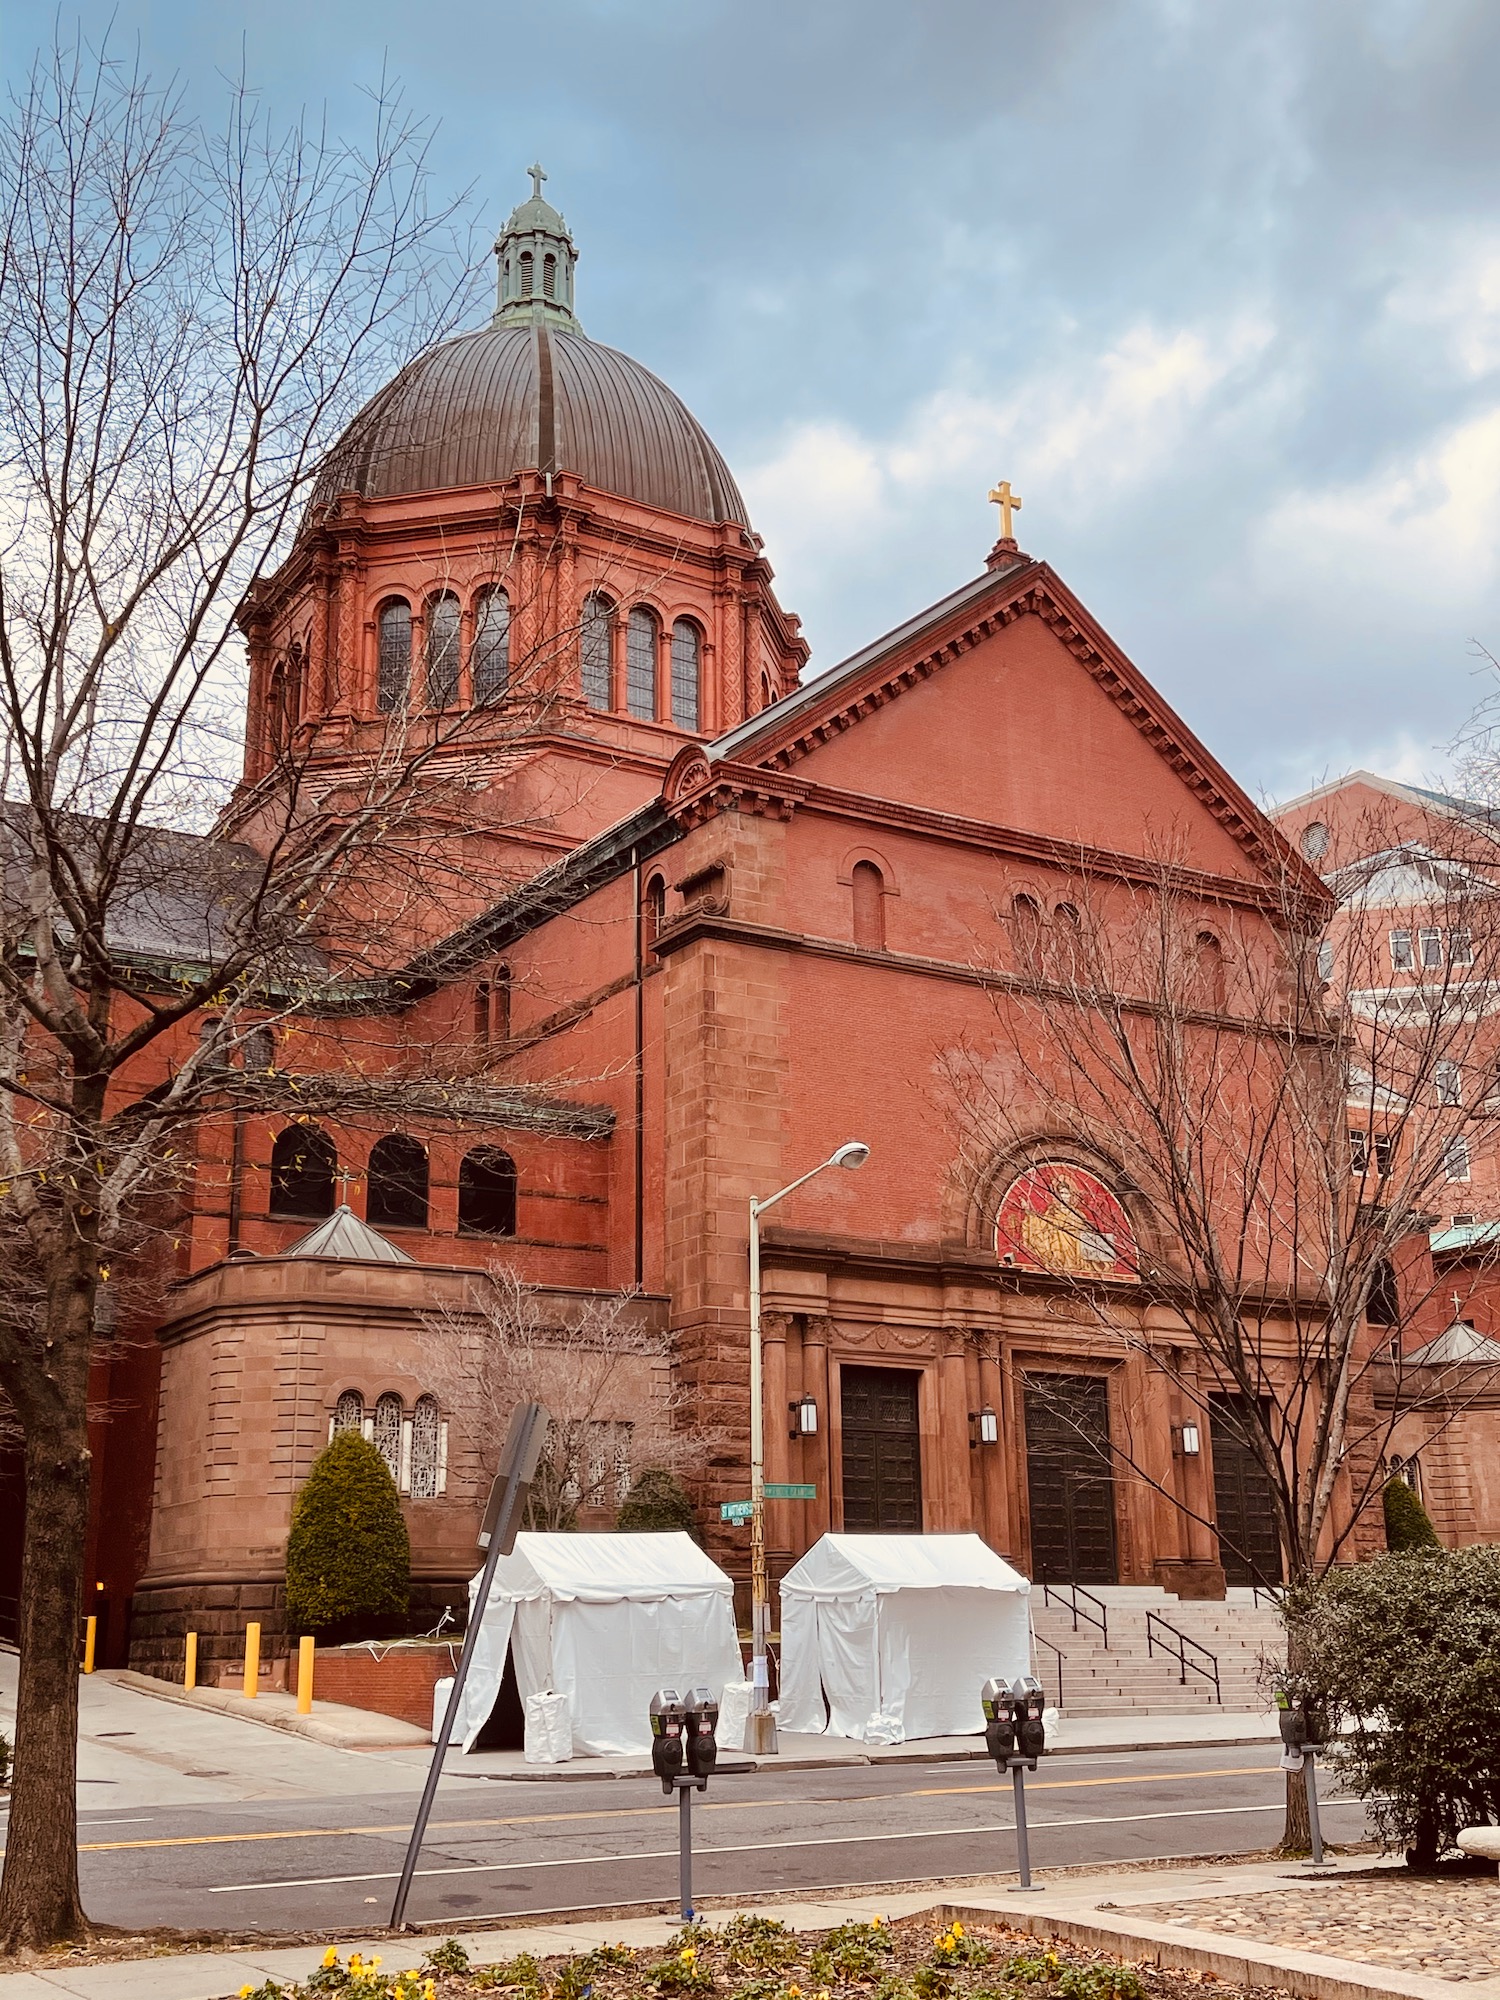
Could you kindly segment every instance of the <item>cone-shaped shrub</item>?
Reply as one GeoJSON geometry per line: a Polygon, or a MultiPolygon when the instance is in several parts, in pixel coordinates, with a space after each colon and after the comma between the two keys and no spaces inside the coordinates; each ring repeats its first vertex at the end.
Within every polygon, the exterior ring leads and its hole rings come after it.
{"type": "Polygon", "coordinates": [[[703,1540],[691,1499],[677,1479],[665,1468],[647,1468],[634,1483],[617,1513],[616,1528],[622,1532],[650,1532],[685,1531],[701,1545],[703,1540]]]}
{"type": "Polygon", "coordinates": [[[1382,1495],[1386,1541],[1389,1552],[1398,1553],[1440,1549],[1442,1545],[1430,1517],[1416,1494],[1406,1482],[1398,1477],[1392,1477],[1385,1484],[1382,1495]]]}
{"type": "Polygon", "coordinates": [[[354,1638],[359,1626],[404,1616],[409,1603],[410,1544],[395,1485],[379,1451],[356,1430],[339,1432],[317,1458],[294,1504],[286,1558],[286,1599],[288,1620],[292,1633],[328,1634],[333,1628],[354,1638]]]}

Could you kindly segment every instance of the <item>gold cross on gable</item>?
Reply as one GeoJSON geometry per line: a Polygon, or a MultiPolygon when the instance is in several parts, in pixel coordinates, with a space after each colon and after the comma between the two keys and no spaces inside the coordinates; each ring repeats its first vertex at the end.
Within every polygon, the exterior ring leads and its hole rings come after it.
{"type": "Polygon", "coordinates": [[[1009,480],[1004,480],[988,494],[989,501],[998,506],[1001,513],[1001,538],[1009,540],[1012,536],[1012,514],[1021,509],[1023,504],[1021,498],[1012,494],[1009,480]]]}

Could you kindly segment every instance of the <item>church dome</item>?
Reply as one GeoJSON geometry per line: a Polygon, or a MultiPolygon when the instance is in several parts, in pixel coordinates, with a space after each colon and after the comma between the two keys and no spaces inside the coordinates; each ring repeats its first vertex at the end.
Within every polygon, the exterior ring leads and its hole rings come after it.
{"type": "Polygon", "coordinates": [[[490,325],[443,342],[414,360],[356,419],[318,482],[320,500],[349,489],[377,498],[501,483],[523,469],[574,474],[587,485],[643,504],[704,521],[749,523],[743,500],[714,442],[672,391],[640,363],[586,337],[572,310],[575,249],[562,216],[540,196],[541,169],[534,168],[535,193],[515,210],[494,247],[499,264],[497,310],[490,325]]]}

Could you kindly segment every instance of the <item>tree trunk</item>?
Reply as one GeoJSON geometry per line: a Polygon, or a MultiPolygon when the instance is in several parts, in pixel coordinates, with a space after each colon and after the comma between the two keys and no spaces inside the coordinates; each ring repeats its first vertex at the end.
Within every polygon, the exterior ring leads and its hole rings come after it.
{"type": "Polygon", "coordinates": [[[47,1946],[89,1934],[79,1894],[76,1822],[76,1764],[79,1693],[78,1637],[90,1496],[90,1457],[84,1411],[72,1423],[66,1417],[46,1431],[32,1428],[26,1440],[26,1499],[19,1637],[19,1678],[10,1819],[0,1889],[0,1953],[47,1946]]]}
{"type": "Polygon", "coordinates": [[[1311,1831],[1305,1782],[1306,1770],[1288,1771],[1285,1775],[1285,1818],[1282,1836],[1277,1853],[1285,1857],[1304,1856],[1311,1852],[1311,1831]]]}

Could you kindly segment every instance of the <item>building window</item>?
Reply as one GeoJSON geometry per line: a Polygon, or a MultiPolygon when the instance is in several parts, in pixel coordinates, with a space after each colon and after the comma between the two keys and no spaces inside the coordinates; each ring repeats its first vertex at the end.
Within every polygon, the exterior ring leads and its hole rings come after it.
{"type": "Polygon", "coordinates": [[[587,597],[584,603],[580,631],[580,659],[583,696],[587,704],[594,709],[604,711],[612,707],[612,672],[614,609],[609,600],[597,592],[587,597]]]}
{"type": "Polygon", "coordinates": [[[656,692],[658,653],[658,625],[655,615],[648,608],[638,606],[630,612],[627,627],[626,647],[627,661],[627,711],[636,719],[654,719],[656,714],[656,692]]]}
{"type": "Polygon", "coordinates": [[[1393,1328],[1399,1325],[1399,1300],[1394,1272],[1389,1262],[1381,1259],[1374,1268],[1367,1295],[1366,1316],[1370,1324],[1393,1328]]]}
{"type": "Polygon", "coordinates": [[[253,1027],[245,1036],[242,1054],[242,1064],[245,1071],[252,1074],[270,1074],[275,1070],[276,1044],[274,1032],[267,1024],[253,1027]]]}
{"type": "Polygon", "coordinates": [[[330,1438],[346,1430],[352,1430],[362,1434],[364,1426],[364,1401],[361,1392],[351,1390],[341,1393],[337,1400],[330,1424],[330,1438]]]}
{"type": "Polygon", "coordinates": [[[223,1018],[215,1017],[201,1023],[198,1032],[198,1041],[201,1054],[198,1069],[199,1076],[206,1078],[223,1074],[229,1067],[228,1049],[224,1039],[225,1032],[223,1018]]]}
{"type": "Polygon", "coordinates": [[[372,1226],[426,1229],[428,1221],[428,1160],[425,1148],[415,1138],[400,1133],[383,1136],[371,1150],[367,1173],[366,1219],[372,1226]]]}
{"type": "Polygon", "coordinates": [[[504,589],[495,588],[486,592],[478,599],[471,656],[472,701],[475,706],[483,706],[502,698],[506,692],[509,678],[511,606],[504,589]]]}
{"type": "Polygon", "coordinates": [[[1435,1065],[1434,1078],[1437,1103],[1441,1106],[1456,1106],[1461,1104],[1461,1071],[1459,1065],[1451,1061],[1440,1061],[1435,1065]]]}
{"type": "Polygon", "coordinates": [[[1372,1158],[1375,1172],[1381,1179],[1389,1176],[1393,1161],[1393,1140],[1391,1135],[1383,1133],[1373,1135],[1366,1129],[1352,1128],[1348,1131],[1351,1165],[1354,1172],[1362,1175],[1370,1170],[1372,1158]]]}
{"type": "Polygon", "coordinates": [[[671,683],[672,721],[680,728],[696,732],[699,727],[701,639],[697,626],[687,619],[679,619],[673,624],[671,642],[671,683]]]}
{"type": "Polygon", "coordinates": [[[466,1155],[460,1166],[459,1183],[459,1227],[461,1232],[512,1237],[516,1232],[517,1204],[517,1175],[514,1160],[499,1148],[478,1148],[466,1155]]]}
{"type": "Polygon", "coordinates": [[[1467,1181],[1470,1177],[1470,1153],[1467,1138],[1462,1134],[1451,1135],[1444,1143],[1442,1154],[1443,1169],[1447,1178],[1452,1181],[1467,1181]]]}
{"type": "Polygon", "coordinates": [[[481,1046],[487,1045],[490,1039],[491,1025],[490,1005],[491,991],[489,981],[480,980],[476,986],[474,996],[474,1039],[481,1046]]]}
{"type": "Polygon", "coordinates": [[[1421,964],[1424,969],[1441,967],[1442,962],[1442,932],[1437,929],[1423,929],[1418,932],[1421,964]]]}
{"type": "Polygon", "coordinates": [[[412,1411],[409,1462],[409,1492],[412,1499],[437,1498],[445,1488],[444,1427],[441,1422],[437,1400],[430,1394],[418,1399],[412,1411]]]}
{"type": "Polygon", "coordinates": [[[428,601],[426,612],[425,653],[426,703],[431,710],[446,710],[456,706],[459,690],[460,636],[460,609],[457,597],[451,593],[444,593],[428,601]]]}
{"type": "Polygon", "coordinates": [[[1387,1469],[1389,1477],[1400,1480],[1408,1486],[1420,1500],[1421,1495],[1420,1468],[1418,1458],[1415,1454],[1404,1458],[1399,1455],[1392,1455],[1388,1460],[1387,1469]]]}
{"type": "Polygon", "coordinates": [[[880,950],[885,949],[885,901],[883,876],[879,868],[869,861],[857,862],[852,871],[853,929],[855,945],[861,949],[880,950]]]}
{"type": "Polygon", "coordinates": [[[556,297],[556,256],[550,253],[544,258],[543,273],[543,283],[544,295],[548,300],[556,297]]]}
{"type": "Polygon", "coordinates": [[[1392,968],[1397,971],[1408,971],[1414,969],[1414,963],[1411,931],[1406,929],[1395,929],[1389,933],[1389,942],[1392,968]]]}
{"type": "Polygon", "coordinates": [[[1474,957],[1471,932],[1467,929],[1449,931],[1448,938],[1448,953],[1449,963],[1454,966],[1467,967],[1473,965],[1474,957]]]}
{"type": "Polygon", "coordinates": [[[509,967],[501,966],[495,969],[491,990],[491,1033],[494,1040],[503,1042],[509,1040],[512,1032],[511,1019],[511,984],[509,967]]]}
{"type": "Polygon", "coordinates": [[[411,668],[412,622],[410,606],[403,600],[391,599],[381,607],[378,622],[378,665],[377,702],[380,712],[388,714],[404,712],[408,702],[411,668]]]}
{"type": "Polygon", "coordinates": [[[1196,937],[1194,959],[1194,980],[1197,1005],[1216,1011],[1222,1010],[1226,1001],[1226,982],[1224,956],[1221,944],[1214,934],[1204,931],[1196,937]]]}
{"type": "Polygon", "coordinates": [[[1013,898],[1011,917],[1013,956],[1016,970],[1033,975],[1039,969],[1042,938],[1042,915],[1040,906],[1034,898],[1024,893],[1013,898]]]}
{"type": "Polygon", "coordinates": [[[402,1468],[401,1464],[404,1405],[401,1397],[393,1393],[380,1395],[375,1406],[372,1439],[395,1483],[400,1487],[402,1468]]]}
{"type": "Polygon", "coordinates": [[[1324,983],[1331,981],[1334,972],[1335,956],[1333,943],[1326,940],[1319,945],[1317,955],[1317,978],[1324,983]]]}
{"type": "Polygon", "coordinates": [[[1310,861],[1320,861],[1326,854],[1330,844],[1330,834],[1327,825],[1317,820],[1308,824],[1301,834],[1299,844],[1303,855],[1310,861]]]}
{"type": "Polygon", "coordinates": [[[522,251],[520,258],[520,278],[521,296],[526,299],[533,295],[534,256],[531,251],[522,251]]]}
{"type": "Polygon", "coordinates": [[[653,949],[664,926],[666,915],[666,889],[664,879],[659,875],[654,875],[647,884],[642,904],[642,949],[647,952],[653,949]]]}
{"type": "Polygon", "coordinates": [[[333,1214],[338,1155],[333,1141],[325,1131],[314,1125],[299,1125],[284,1129],[275,1139],[272,1153],[270,1210],[273,1217],[312,1220],[323,1219],[333,1214]]]}

